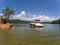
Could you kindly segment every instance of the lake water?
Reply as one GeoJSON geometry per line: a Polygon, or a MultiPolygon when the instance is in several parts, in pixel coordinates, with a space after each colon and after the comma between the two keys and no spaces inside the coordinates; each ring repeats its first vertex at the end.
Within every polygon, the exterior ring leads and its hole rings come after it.
{"type": "Polygon", "coordinates": [[[44,27],[42,28],[31,28],[30,29],[29,24],[13,24],[13,27],[10,29],[0,29],[0,45],[60,45],[60,24],[44,24],[44,27]]]}

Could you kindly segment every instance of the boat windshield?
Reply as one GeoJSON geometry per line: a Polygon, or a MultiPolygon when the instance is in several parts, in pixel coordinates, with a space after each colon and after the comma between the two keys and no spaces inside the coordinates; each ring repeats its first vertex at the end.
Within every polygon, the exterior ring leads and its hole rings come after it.
{"type": "Polygon", "coordinates": [[[37,22],[35,21],[34,23],[41,23],[39,21],[37,22]]]}

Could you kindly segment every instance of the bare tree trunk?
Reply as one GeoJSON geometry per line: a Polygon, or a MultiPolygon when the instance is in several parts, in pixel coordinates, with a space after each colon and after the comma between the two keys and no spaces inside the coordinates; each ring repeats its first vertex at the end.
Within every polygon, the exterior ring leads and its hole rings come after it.
{"type": "Polygon", "coordinates": [[[7,20],[9,20],[9,14],[7,17],[7,20]]]}

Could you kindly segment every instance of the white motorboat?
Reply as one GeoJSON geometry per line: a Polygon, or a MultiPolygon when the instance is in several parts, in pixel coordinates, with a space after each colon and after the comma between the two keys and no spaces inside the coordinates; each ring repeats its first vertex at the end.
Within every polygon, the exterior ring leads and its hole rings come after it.
{"type": "Polygon", "coordinates": [[[30,23],[30,27],[44,27],[43,24],[40,23],[40,20],[34,20],[34,21],[30,23]]]}

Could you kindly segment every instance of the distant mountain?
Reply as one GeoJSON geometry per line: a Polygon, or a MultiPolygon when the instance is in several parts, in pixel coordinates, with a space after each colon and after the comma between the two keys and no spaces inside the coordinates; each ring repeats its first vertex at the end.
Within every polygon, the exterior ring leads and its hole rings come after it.
{"type": "Polygon", "coordinates": [[[19,20],[8,20],[12,23],[21,23],[19,24],[24,23],[26,24],[31,22],[31,21],[19,20]]]}
{"type": "MultiPolygon", "coordinates": [[[[21,23],[28,24],[31,22],[32,22],[32,21],[20,20],[8,20],[12,23],[18,23],[23,24],[21,23]]],[[[60,19],[56,20],[55,20],[51,22],[40,22],[43,24],[60,24],[60,19]]]]}
{"type": "MultiPolygon", "coordinates": [[[[20,20],[8,20],[12,23],[18,23],[23,24],[21,23],[29,24],[31,21],[32,23],[32,21],[20,20]]],[[[52,22],[41,22],[39,23],[46,24],[50,24],[52,22]]]]}
{"type": "Polygon", "coordinates": [[[51,24],[51,22],[40,22],[43,24],[51,24]]]}

